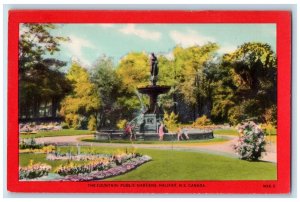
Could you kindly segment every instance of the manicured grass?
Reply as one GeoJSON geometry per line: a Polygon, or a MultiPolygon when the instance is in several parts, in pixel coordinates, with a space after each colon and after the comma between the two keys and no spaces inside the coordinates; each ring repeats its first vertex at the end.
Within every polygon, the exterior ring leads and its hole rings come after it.
{"type": "Polygon", "coordinates": [[[213,130],[213,133],[216,135],[227,135],[238,136],[239,134],[237,130],[232,128],[233,129],[219,129],[213,130]]]}
{"type": "MultiPolygon", "coordinates": [[[[106,179],[107,181],[116,180],[126,181],[135,180],[276,180],[276,164],[265,162],[250,162],[233,158],[217,155],[198,152],[171,150],[137,149],[137,152],[151,156],[153,159],[149,162],[126,174],[106,179]]],[[[45,158],[46,154],[20,154],[20,165],[23,166],[28,165],[31,158],[36,162],[43,162],[49,164],[55,169],[63,161],[47,161],[45,158]]],[[[125,148],[99,147],[93,147],[94,152],[99,153],[115,153],[118,149],[125,151],[125,148]]],[[[81,147],[81,152],[86,152],[90,150],[90,147],[81,147]]],[[[68,146],[61,149],[62,150],[69,150],[68,146]]],[[[127,150],[132,150],[132,147],[128,147],[127,150]]]]}
{"type": "MultiPolygon", "coordinates": [[[[237,130],[233,128],[229,129],[219,129],[213,130],[213,133],[217,135],[227,135],[238,136],[239,134],[237,130]]],[[[271,136],[276,136],[277,134],[277,130],[273,128],[271,131],[271,136]]],[[[265,133],[266,136],[270,136],[269,134],[265,133]]]]}
{"type": "Polygon", "coordinates": [[[54,131],[39,131],[38,133],[34,134],[21,134],[20,137],[23,138],[36,138],[43,137],[66,136],[83,135],[88,135],[96,133],[94,131],[84,130],[66,129],[62,129],[64,130],[54,131]]]}
{"type": "Polygon", "coordinates": [[[110,143],[119,143],[128,144],[132,143],[137,144],[157,144],[170,145],[174,144],[179,145],[183,145],[185,144],[194,145],[211,144],[225,142],[230,140],[228,138],[220,137],[216,137],[212,139],[198,140],[193,140],[185,141],[187,140],[181,141],[135,141],[131,142],[130,140],[110,140],[112,141],[104,140],[95,140],[94,137],[85,137],[80,139],[80,140],[86,142],[91,142],[110,143]]]}

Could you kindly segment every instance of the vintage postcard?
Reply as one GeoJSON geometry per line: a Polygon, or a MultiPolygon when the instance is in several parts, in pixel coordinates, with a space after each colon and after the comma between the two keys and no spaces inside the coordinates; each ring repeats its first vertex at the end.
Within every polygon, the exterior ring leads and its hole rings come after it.
{"type": "Polygon", "coordinates": [[[11,10],[9,14],[8,69],[8,190],[12,192],[93,193],[230,193],[285,194],[290,192],[290,140],[291,26],[290,13],[286,11],[84,11],[11,10]]]}

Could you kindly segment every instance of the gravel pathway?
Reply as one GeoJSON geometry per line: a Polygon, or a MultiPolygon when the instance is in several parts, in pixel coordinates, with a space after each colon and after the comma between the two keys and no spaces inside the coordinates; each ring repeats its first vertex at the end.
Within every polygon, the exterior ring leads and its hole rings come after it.
{"type": "MultiPolygon", "coordinates": [[[[93,135],[78,135],[76,136],[64,136],[50,137],[38,138],[35,140],[39,143],[54,143],[74,145],[80,144],[81,145],[88,145],[101,146],[120,147],[133,146],[137,148],[147,148],[160,149],[169,150],[192,151],[205,152],[214,154],[223,155],[231,157],[238,158],[233,149],[233,145],[234,145],[238,138],[234,136],[225,136],[231,140],[224,142],[217,142],[213,144],[193,145],[194,144],[189,145],[183,144],[184,145],[176,144],[170,144],[166,145],[162,144],[133,144],[103,143],[99,143],[93,142],[95,143],[83,142],[79,140],[84,137],[88,138],[89,137],[93,137],[93,135]]],[[[266,148],[267,152],[263,154],[263,158],[260,160],[276,163],[277,161],[277,151],[276,146],[273,142],[272,144],[267,144],[266,148]]]]}

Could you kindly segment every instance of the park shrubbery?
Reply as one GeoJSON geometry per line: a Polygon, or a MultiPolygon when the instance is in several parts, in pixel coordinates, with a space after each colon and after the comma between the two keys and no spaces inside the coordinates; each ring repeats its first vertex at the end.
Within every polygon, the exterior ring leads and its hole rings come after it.
{"type": "Polygon", "coordinates": [[[127,123],[127,120],[125,119],[121,119],[123,120],[119,120],[117,123],[117,128],[120,129],[124,129],[127,123]]]}
{"type": "Polygon", "coordinates": [[[238,130],[241,136],[240,136],[236,145],[234,145],[234,148],[237,153],[241,159],[246,160],[258,160],[261,156],[263,154],[261,153],[265,151],[265,144],[266,144],[263,131],[260,129],[258,125],[253,122],[248,122],[238,126],[238,130]]]}
{"type": "Polygon", "coordinates": [[[207,126],[213,125],[212,124],[212,123],[210,119],[206,117],[208,116],[204,115],[200,117],[196,119],[196,120],[193,124],[192,123],[193,127],[200,128],[207,126]]]}
{"type": "Polygon", "coordinates": [[[175,132],[177,130],[178,120],[178,115],[177,115],[173,112],[170,113],[170,114],[166,112],[164,114],[164,121],[163,119],[165,126],[168,130],[169,131],[175,132]]]}

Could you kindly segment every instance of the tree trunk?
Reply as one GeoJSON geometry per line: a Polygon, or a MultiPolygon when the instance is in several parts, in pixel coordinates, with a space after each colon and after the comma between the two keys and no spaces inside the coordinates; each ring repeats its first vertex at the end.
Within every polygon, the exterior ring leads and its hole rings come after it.
{"type": "Polygon", "coordinates": [[[58,105],[58,99],[54,97],[52,99],[51,116],[52,118],[56,118],[57,116],[56,111],[57,113],[58,105]]]}

